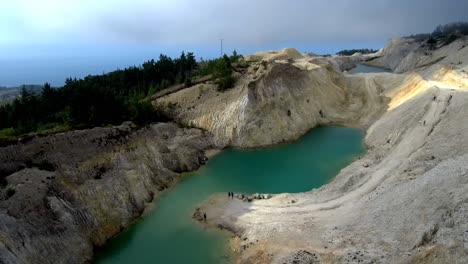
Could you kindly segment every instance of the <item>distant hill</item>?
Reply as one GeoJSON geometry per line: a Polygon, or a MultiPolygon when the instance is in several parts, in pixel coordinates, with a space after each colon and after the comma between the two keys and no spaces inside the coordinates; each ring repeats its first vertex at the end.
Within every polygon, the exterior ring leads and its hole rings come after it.
{"type": "Polygon", "coordinates": [[[28,90],[35,94],[36,94],[40,93],[43,87],[42,85],[22,85],[24,86],[16,87],[0,87],[0,104],[13,100],[19,96],[22,88],[24,87],[28,90]]]}

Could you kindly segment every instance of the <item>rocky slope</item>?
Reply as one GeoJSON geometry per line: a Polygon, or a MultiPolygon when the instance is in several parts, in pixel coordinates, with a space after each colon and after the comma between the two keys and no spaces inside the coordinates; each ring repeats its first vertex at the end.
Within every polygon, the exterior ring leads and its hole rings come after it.
{"type": "MultiPolygon", "coordinates": [[[[199,85],[157,100],[156,107],[168,107],[168,114],[183,123],[203,128],[213,133],[218,146],[254,147],[293,140],[316,125],[333,123],[358,126],[365,129],[368,153],[343,170],[330,184],[308,193],[277,195],[270,199],[250,202],[226,199],[225,195],[215,196],[204,204],[201,210],[209,213],[208,225],[225,227],[239,236],[235,244],[242,263],[340,263],[357,262],[380,263],[448,263],[467,262],[468,228],[465,220],[468,215],[467,195],[468,171],[468,124],[462,121],[468,116],[468,96],[467,77],[464,71],[468,64],[462,48],[456,57],[462,61],[456,65],[450,64],[452,48],[443,46],[432,54],[447,52],[447,57],[427,63],[425,59],[406,59],[398,51],[394,57],[388,48],[380,53],[380,61],[390,68],[410,69],[414,72],[404,74],[384,73],[347,75],[337,71],[336,61],[308,56],[288,56],[292,51],[258,54],[249,68],[238,73],[239,80],[235,88],[223,93],[217,91],[213,85],[199,85]],[[196,106],[200,101],[204,107],[196,106]]],[[[404,43],[392,44],[396,50],[411,49],[404,43]]],[[[416,49],[412,53],[420,54],[420,50],[416,49]]]]}
{"type": "Polygon", "coordinates": [[[370,150],[367,154],[343,170],[330,184],[309,193],[279,195],[267,200],[259,200],[249,203],[238,200],[227,200],[223,195],[215,197],[201,209],[213,217],[211,225],[220,225],[233,231],[241,238],[240,250],[242,263],[293,263],[304,252],[325,263],[369,262],[380,263],[452,263],[468,261],[466,251],[468,206],[466,193],[468,180],[468,126],[462,121],[468,114],[467,104],[468,93],[464,91],[455,91],[433,87],[419,94],[386,114],[367,130],[366,144],[370,150]]]}
{"type": "Polygon", "coordinates": [[[113,128],[95,128],[90,130],[76,131],[45,137],[33,139],[27,142],[0,148],[0,178],[1,182],[0,195],[0,263],[82,263],[91,260],[94,245],[99,246],[126,227],[143,212],[147,203],[174,183],[180,172],[196,170],[205,160],[204,151],[212,145],[210,138],[202,131],[195,129],[183,129],[173,124],[156,124],[144,129],[134,130],[130,124],[113,128]]]}
{"type": "Polygon", "coordinates": [[[337,62],[322,58],[301,55],[297,52],[287,49],[280,52],[261,53],[245,59],[251,62],[249,68],[239,70],[236,87],[224,92],[219,92],[214,84],[201,84],[158,99],[153,103],[157,108],[181,123],[211,131],[218,147],[231,146],[247,148],[274,144],[295,140],[312,128],[321,124],[337,124],[366,127],[386,110],[385,97],[380,94],[388,87],[404,82],[405,76],[387,74],[366,76],[345,76],[339,72],[339,66],[337,62]],[[260,56],[264,56],[262,60],[256,61],[260,56]]]}
{"type": "Polygon", "coordinates": [[[418,40],[410,38],[404,38],[392,40],[377,54],[380,58],[366,62],[368,64],[390,69],[397,73],[401,73],[413,70],[422,70],[436,64],[449,66],[464,72],[468,70],[466,63],[465,63],[468,59],[468,37],[462,37],[448,44],[442,43],[444,42],[431,45],[426,41],[418,40]]]}

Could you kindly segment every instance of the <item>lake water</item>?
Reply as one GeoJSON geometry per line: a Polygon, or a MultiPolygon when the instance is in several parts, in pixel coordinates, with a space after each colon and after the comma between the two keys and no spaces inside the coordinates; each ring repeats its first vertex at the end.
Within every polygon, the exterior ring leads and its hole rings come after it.
{"type": "Polygon", "coordinates": [[[357,64],[357,66],[349,71],[349,73],[372,73],[387,72],[391,72],[391,70],[385,68],[372,66],[361,64],[357,64]]]}
{"type": "Polygon", "coordinates": [[[156,199],[152,210],[130,227],[108,243],[105,247],[97,252],[95,263],[105,264],[138,263],[204,263],[230,263],[227,239],[231,236],[226,232],[206,229],[191,218],[196,206],[215,193],[232,191],[238,193],[269,193],[302,192],[317,188],[327,183],[344,167],[365,151],[362,141],[363,133],[358,129],[334,126],[317,127],[294,143],[253,150],[241,150],[231,149],[225,150],[211,159],[197,171],[183,176],[179,182],[170,190],[156,199]]]}

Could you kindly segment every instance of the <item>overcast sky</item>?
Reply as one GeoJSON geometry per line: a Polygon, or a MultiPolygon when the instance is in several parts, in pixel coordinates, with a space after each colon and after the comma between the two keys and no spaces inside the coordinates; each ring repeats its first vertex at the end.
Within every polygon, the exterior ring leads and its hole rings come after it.
{"type": "MultiPolygon", "coordinates": [[[[25,62],[9,69],[0,66],[0,85],[7,85],[14,82],[4,80],[16,74],[12,71],[43,68],[37,72],[28,74],[47,74],[43,64],[46,59],[57,68],[57,63],[71,71],[68,76],[76,69],[76,75],[105,71],[138,63],[161,53],[175,56],[182,50],[192,50],[197,56],[211,57],[219,55],[219,38],[225,39],[225,51],[230,53],[234,48],[243,53],[282,48],[292,46],[304,51],[331,53],[340,49],[361,47],[380,48],[388,39],[403,35],[432,31],[436,25],[456,21],[468,21],[468,0],[281,0],[107,0],[0,0],[0,62],[25,62]],[[84,66],[76,68],[72,64],[84,66]]],[[[28,78],[21,74],[18,78],[28,78]]]]}

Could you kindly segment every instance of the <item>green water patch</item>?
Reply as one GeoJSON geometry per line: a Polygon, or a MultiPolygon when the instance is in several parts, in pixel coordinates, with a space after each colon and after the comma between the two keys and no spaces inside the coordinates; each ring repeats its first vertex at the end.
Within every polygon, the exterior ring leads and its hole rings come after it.
{"type": "Polygon", "coordinates": [[[250,150],[227,149],[215,156],[196,172],[185,174],[173,188],[156,199],[152,210],[130,227],[108,243],[105,247],[97,252],[95,262],[100,264],[135,263],[230,263],[230,253],[227,243],[230,233],[213,230],[208,230],[190,218],[199,204],[215,193],[232,191],[238,193],[269,193],[302,192],[317,188],[327,183],[344,167],[353,161],[355,157],[364,153],[362,130],[335,126],[317,127],[294,143],[250,150]]]}
{"type": "Polygon", "coordinates": [[[374,73],[387,72],[391,72],[391,70],[385,68],[372,66],[361,64],[357,64],[355,68],[351,69],[349,72],[353,74],[356,73],[374,73]]]}

